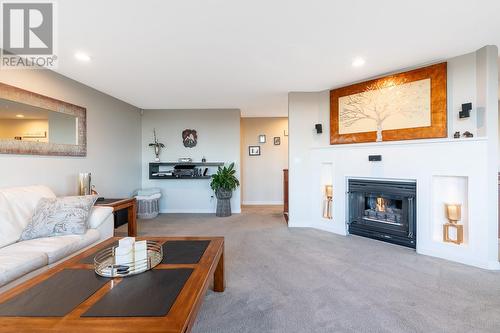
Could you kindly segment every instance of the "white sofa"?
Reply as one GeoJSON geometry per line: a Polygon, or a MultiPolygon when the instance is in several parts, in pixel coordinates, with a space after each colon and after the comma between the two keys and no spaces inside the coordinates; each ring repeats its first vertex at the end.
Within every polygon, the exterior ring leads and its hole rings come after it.
{"type": "Polygon", "coordinates": [[[29,222],[39,200],[43,197],[56,197],[49,187],[36,185],[24,187],[6,188],[0,189],[0,287],[12,284],[14,280],[25,280],[21,277],[32,276],[68,257],[96,243],[113,236],[114,229],[113,210],[109,207],[94,206],[88,220],[89,228],[84,235],[70,235],[40,238],[24,241],[18,241],[23,230],[29,222]]]}

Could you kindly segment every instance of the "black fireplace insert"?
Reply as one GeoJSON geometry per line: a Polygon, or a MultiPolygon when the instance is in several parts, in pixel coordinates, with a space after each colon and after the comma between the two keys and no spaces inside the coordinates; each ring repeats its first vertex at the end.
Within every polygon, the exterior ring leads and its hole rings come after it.
{"type": "Polygon", "coordinates": [[[356,179],[350,179],[348,182],[348,194],[349,212],[348,219],[349,233],[384,241],[412,248],[416,248],[416,182],[410,182],[356,179]]]}

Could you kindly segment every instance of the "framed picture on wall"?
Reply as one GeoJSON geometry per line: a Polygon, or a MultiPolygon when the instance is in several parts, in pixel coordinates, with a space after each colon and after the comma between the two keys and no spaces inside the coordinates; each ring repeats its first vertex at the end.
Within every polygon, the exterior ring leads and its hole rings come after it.
{"type": "Polygon", "coordinates": [[[249,156],[260,156],[260,146],[249,146],[249,156]]]}
{"type": "Polygon", "coordinates": [[[336,89],[330,91],[330,124],[331,130],[330,144],[336,144],[388,141],[447,137],[447,63],[433,65],[356,84],[336,89]]]}
{"type": "Polygon", "coordinates": [[[259,135],[259,139],[258,137],[259,143],[266,143],[266,135],[259,135]]]}
{"type": "Polygon", "coordinates": [[[273,142],[274,140],[274,145],[280,145],[281,141],[280,137],[274,137],[273,142]]]}

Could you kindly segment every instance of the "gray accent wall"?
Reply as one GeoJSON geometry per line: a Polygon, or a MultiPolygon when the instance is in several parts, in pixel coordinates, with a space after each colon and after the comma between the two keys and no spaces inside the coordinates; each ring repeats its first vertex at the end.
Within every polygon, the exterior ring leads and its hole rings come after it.
{"type": "Polygon", "coordinates": [[[79,172],[91,172],[93,176],[93,182],[101,195],[108,197],[121,197],[128,196],[137,188],[141,186],[141,125],[140,110],[133,106],[90,87],[49,70],[5,70],[0,72],[0,82],[87,108],[87,157],[68,157],[13,155],[0,154],[0,187],[42,184],[51,187],[57,195],[73,195],[77,193],[77,176],[79,172]]]}

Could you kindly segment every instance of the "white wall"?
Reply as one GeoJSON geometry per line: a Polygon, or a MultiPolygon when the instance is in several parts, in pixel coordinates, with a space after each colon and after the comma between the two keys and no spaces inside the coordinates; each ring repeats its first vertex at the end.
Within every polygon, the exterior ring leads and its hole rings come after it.
{"type": "Polygon", "coordinates": [[[329,130],[318,136],[314,132],[314,125],[319,119],[325,128],[329,128],[329,92],[305,93],[289,93],[290,201],[289,225],[293,227],[313,227],[344,235],[347,233],[346,199],[347,181],[348,177],[411,179],[417,181],[417,252],[485,268],[499,269],[498,254],[498,208],[497,197],[498,138],[497,47],[491,46],[448,61],[448,117],[450,138],[361,144],[329,145],[329,130]],[[468,217],[467,243],[460,246],[443,242],[435,236],[441,225],[433,217],[436,209],[442,209],[432,185],[437,176],[467,177],[468,217]],[[325,178],[334,186],[333,220],[322,219],[321,210],[325,178]],[[473,102],[474,111],[468,120],[459,120],[457,116],[461,103],[473,102]],[[453,130],[468,130],[476,134],[473,139],[452,139],[453,130]],[[368,154],[382,154],[383,161],[378,163],[368,162],[368,154]],[[482,112],[482,118],[477,116],[482,112]]]}
{"type": "MultiPolygon", "coordinates": [[[[142,118],[142,187],[158,187],[162,189],[163,196],[160,202],[160,208],[161,212],[202,213],[215,213],[216,201],[214,194],[209,185],[210,179],[178,180],[150,180],[148,166],[154,159],[153,149],[147,145],[152,142],[153,128],[156,128],[158,140],[166,145],[161,154],[161,161],[176,161],[182,157],[189,157],[196,161],[200,161],[205,156],[208,162],[223,162],[227,163],[234,162],[237,169],[237,177],[240,178],[240,109],[212,109],[202,110],[198,109],[172,110],[144,110],[142,118]],[[198,145],[193,148],[184,148],[181,134],[184,129],[196,129],[198,136],[198,145]]],[[[233,212],[240,212],[240,187],[233,194],[231,202],[233,212]]]]}
{"type": "Polygon", "coordinates": [[[241,150],[242,172],[242,203],[246,205],[279,205],[283,204],[283,169],[288,168],[288,136],[284,136],[284,130],[288,131],[288,119],[285,117],[258,117],[254,118],[241,118],[241,150]],[[249,156],[247,148],[252,145],[256,145],[261,146],[261,156],[249,156]],[[262,144],[258,143],[258,136],[261,134],[266,135],[266,143],[262,144]],[[274,145],[274,137],[280,137],[281,145],[274,145]]]}
{"type": "Polygon", "coordinates": [[[59,195],[73,195],[77,193],[77,176],[80,171],[92,172],[93,181],[101,195],[108,197],[120,197],[127,196],[141,184],[141,162],[140,115],[139,110],[135,107],[61,75],[47,70],[5,70],[0,73],[1,82],[87,108],[87,157],[61,157],[0,154],[0,187],[36,184],[44,184],[49,186],[59,195]]]}

